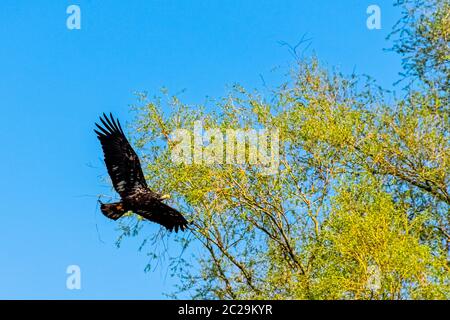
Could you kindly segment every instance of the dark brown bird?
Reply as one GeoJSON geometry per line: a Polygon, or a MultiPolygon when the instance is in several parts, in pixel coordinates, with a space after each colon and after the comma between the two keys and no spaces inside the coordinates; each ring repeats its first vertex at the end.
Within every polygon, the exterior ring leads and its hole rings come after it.
{"type": "Polygon", "coordinates": [[[167,199],[168,195],[162,195],[154,192],[148,188],[141,166],[140,161],[124,134],[119,121],[114,119],[111,113],[109,117],[104,114],[100,119],[103,126],[95,123],[99,131],[94,130],[101,143],[104,155],[104,160],[114,188],[121,197],[121,201],[108,204],[101,203],[101,210],[104,215],[111,219],[116,220],[128,211],[132,211],[146,219],[157,223],[172,231],[185,230],[188,223],[181,213],[162,202],[162,200],[167,199]]]}

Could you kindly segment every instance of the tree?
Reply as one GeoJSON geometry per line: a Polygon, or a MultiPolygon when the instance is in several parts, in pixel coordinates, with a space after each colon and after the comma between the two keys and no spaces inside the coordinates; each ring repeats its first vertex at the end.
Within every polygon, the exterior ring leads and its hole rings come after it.
{"type": "Polygon", "coordinates": [[[402,17],[395,26],[393,31],[390,36],[394,39],[394,45],[392,49],[403,57],[402,63],[405,71],[404,76],[414,82],[414,81],[426,86],[427,90],[437,91],[442,97],[447,99],[445,103],[449,104],[448,95],[450,84],[450,2],[447,0],[397,0],[396,5],[402,7],[402,17]]]}
{"type": "MultiPolygon", "coordinates": [[[[449,1],[428,0],[427,4],[440,3],[428,8],[427,15],[402,25],[408,37],[401,36],[394,48],[397,52],[408,55],[404,63],[409,76],[420,81],[422,85],[406,88],[404,99],[396,100],[373,83],[355,75],[347,76],[325,70],[315,58],[296,65],[286,83],[274,90],[268,97],[235,85],[227,97],[211,102],[215,108],[188,107],[175,96],[149,99],[145,93],[140,95],[133,130],[134,143],[142,153],[149,184],[171,194],[175,203],[193,222],[190,233],[175,236],[183,253],[176,256],[164,249],[159,253],[168,255],[172,272],[180,279],[180,292],[187,292],[195,298],[276,299],[448,299],[450,295],[449,251],[450,247],[449,209],[450,205],[449,175],[450,171],[448,81],[448,25],[449,1]],[[204,129],[214,129],[225,136],[229,131],[262,128],[279,135],[279,165],[276,174],[266,174],[259,164],[215,162],[191,163],[172,161],[173,153],[181,141],[171,133],[181,128],[191,130],[200,119],[204,129]],[[438,47],[432,47],[423,39],[431,39],[438,47]],[[172,112],[164,113],[168,104],[172,112]],[[410,45],[419,41],[421,46],[410,45]]],[[[161,232],[150,239],[151,264],[162,255],[153,253],[156,245],[169,234],[161,232]]],[[[130,216],[134,229],[124,224],[125,235],[136,234],[142,224],[130,216]]],[[[406,11],[412,20],[419,9],[406,11]]],[[[419,1],[405,1],[404,6],[418,5],[419,1]]],[[[248,154],[251,150],[252,142],[243,144],[248,154]]],[[[211,151],[206,144],[200,151],[211,151]]],[[[266,143],[274,148],[272,139],[266,143]]],[[[195,151],[192,144],[187,151],[195,151]]]]}

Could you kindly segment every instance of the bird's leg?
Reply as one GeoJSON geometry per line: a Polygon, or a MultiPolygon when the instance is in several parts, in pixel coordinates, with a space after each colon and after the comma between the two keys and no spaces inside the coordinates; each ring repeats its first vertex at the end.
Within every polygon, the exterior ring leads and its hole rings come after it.
{"type": "Polygon", "coordinates": [[[170,194],[161,194],[163,195],[159,195],[159,200],[171,199],[169,198],[171,198],[170,194]]]}

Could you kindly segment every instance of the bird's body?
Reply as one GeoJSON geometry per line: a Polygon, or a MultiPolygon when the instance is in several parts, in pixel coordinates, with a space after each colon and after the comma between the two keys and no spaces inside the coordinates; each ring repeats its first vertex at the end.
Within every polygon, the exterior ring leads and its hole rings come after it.
{"type": "Polygon", "coordinates": [[[109,218],[116,220],[130,210],[146,219],[157,223],[172,231],[184,230],[188,224],[185,218],[176,210],[161,201],[166,197],[152,191],[147,185],[143,174],[138,156],[134,151],[125,136],[118,120],[116,121],[111,114],[109,118],[104,114],[101,120],[103,127],[97,124],[96,125],[100,131],[95,130],[101,143],[105,158],[105,162],[114,187],[121,197],[121,202],[107,204],[101,203],[101,209],[102,213],[109,218]]]}

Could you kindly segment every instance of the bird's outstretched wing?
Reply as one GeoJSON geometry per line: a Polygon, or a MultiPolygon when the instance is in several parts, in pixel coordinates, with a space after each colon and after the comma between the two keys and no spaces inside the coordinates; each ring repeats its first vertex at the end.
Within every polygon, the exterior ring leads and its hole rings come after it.
{"type": "Polygon", "coordinates": [[[114,119],[111,113],[109,117],[104,114],[100,119],[103,126],[96,123],[98,130],[94,130],[100,140],[104,154],[104,160],[110,177],[114,187],[121,197],[123,198],[133,193],[135,189],[146,188],[147,186],[138,156],[133,149],[124,134],[119,121],[114,119]]]}
{"type": "Polygon", "coordinates": [[[171,207],[156,199],[152,204],[152,209],[148,211],[140,210],[135,212],[144,218],[151,221],[159,224],[163,226],[170,231],[175,230],[177,233],[179,229],[183,232],[187,227],[188,223],[181,213],[171,207]]]}

